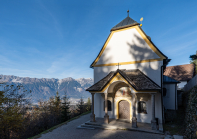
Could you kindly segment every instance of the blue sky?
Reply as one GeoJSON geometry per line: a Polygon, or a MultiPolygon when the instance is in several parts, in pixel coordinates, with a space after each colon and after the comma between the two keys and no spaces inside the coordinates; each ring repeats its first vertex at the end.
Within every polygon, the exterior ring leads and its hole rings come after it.
{"type": "Polygon", "coordinates": [[[88,78],[93,78],[93,69],[89,68],[90,65],[98,54],[110,32],[110,29],[124,19],[127,15],[127,10],[130,9],[130,17],[139,22],[142,16],[144,19],[142,28],[149,37],[150,36],[155,45],[167,56],[172,60],[168,66],[185,64],[189,63],[189,56],[196,53],[197,47],[197,0],[189,1],[172,0],[158,1],[159,0],[152,1],[142,0],[138,1],[134,0],[77,0],[70,1],[66,0],[22,0],[18,1],[14,0],[8,1],[0,1],[0,74],[7,75],[12,75],[24,77],[49,78],[61,78],[72,77],[76,79],[81,77],[88,78]]]}

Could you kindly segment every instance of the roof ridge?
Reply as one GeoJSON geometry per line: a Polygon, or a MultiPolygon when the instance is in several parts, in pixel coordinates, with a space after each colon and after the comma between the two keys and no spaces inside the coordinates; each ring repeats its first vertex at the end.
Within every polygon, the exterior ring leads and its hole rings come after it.
{"type": "Polygon", "coordinates": [[[113,27],[111,30],[116,30],[117,29],[126,27],[135,25],[139,25],[140,24],[131,18],[132,17],[127,16],[127,17],[113,27]],[[131,22],[130,23],[130,21],[131,21],[131,22]],[[125,23],[125,24],[124,25],[124,23],[125,23]]]}
{"type": "MultiPolygon", "coordinates": [[[[136,88],[137,88],[136,85],[135,85],[131,82],[129,81],[131,80],[126,79],[130,84],[130,85],[134,87],[136,91],[137,90],[140,88],[137,89],[136,88]]],[[[123,72],[123,73],[120,74],[124,74],[122,75],[126,77],[123,78],[127,77],[125,78],[130,78],[125,74],[124,73],[125,72],[122,71],[120,72],[123,72]]]]}

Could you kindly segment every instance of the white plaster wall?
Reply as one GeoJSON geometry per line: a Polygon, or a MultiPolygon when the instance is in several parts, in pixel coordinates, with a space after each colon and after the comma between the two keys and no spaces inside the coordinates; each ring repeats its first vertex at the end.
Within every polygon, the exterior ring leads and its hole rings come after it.
{"type": "Polygon", "coordinates": [[[162,106],[161,93],[156,93],[155,98],[155,117],[158,118],[160,124],[161,122],[162,124],[162,106]]]}
{"type": "MultiPolygon", "coordinates": [[[[104,107],[104,98],[102,98],[101,103],[101,116],[103,119],[105,114],[104,107]]],[[[108,111],[109,118],[114,118],[113,113],[113,110],[114,112],[113,106],[112,105],[112,110],[112,111],[108,111]]],[[[110,103],[113,105],[112,100],[112,97],[108,97],[108,100],[112,102],[110,103]]]]}
{"type": "Polygon", "coordinates": [[[100,110],[102,106],[101,107],[102,103],[101,102],[102,98],[100,93],[95,93],[94,98],[94,109],[95,117],[101,117],[101,110],[100,110]]]}
{"type": "MultiPolygon", "coordinates": [[[[152,117],[152,113],[151,96],[148,101],[145,101],[147,106],[147,114],[139,113],[138,113],[137,109],[138,101],[136,101],[136,111],[137,121],[140,122],[147,123],[151,123],[152,117]]],[[[104,118],[105,112],[103,108],[104,108],[104,97],[101,96],[101,94],[95,94],[95,103],[94,107],[95,109],[95,117],[104,118]]],[[[161,97],[160,93],[157,93],[155,96],[155,117],[158,118],[159,118],[159,123],[162,123],[162,118],[161,101],[161,97]]],[[[108,100],[110,100],[112,104],[112,111],[108,111],[109,118],[118,118],[116,110],[116,104],[118,100],[118,98],[115,98],[114,105],[114,107],[112,101],[112,97],[108,97],[108,100]]],[[[133,104],[132,100],[127,100],[131,102],[131,107],[133,104]]],[[[131,113],[133,116],[133,112],[131,108],[131,113]]]]}
{"type": "MultiPolygon", "coordinates": [[[[104,108],[104,96],[103,98],[101,93],[96,93],[95,96],[95,102],[94,107],[95,117],[105,118],[104,117],[105,113],[104,108]]],[[[108,100],[110,100],[112,105],[112,111],[108,111],[109,118],[116,118],[114,117],[115,115],[115,110],[113,108],[112,97],[108,97],[108,100]],[[114,115],[113,113],[114,111],[114,115]]]]}
{"type": "MultiPolygon", "coordinates": [[[[146,102],[147,110],[147,114],[142,113],[138,113],[136,110],[137,118],[138,118],[137,121],[140,122],[147,123],[151,123],[152,117],[152,111],[151,96],[148,101],[144,101],[146,102]]],[[[155,96],[155,118],[158,118],[159,119],[159,123],[162,123],[162,117],[161,102],[161,95],[160,93],[156,93],[155,96]]],[[[137,104],[136,107],[137,109],[137,104]]]]}
{"type": "Polygon", "coordinates": [[[177,85],[179,89],[180,87],[182,89],[187,83],[187,81],[179,81],[182,82],[177,85]]]}
{"type": "MultiPolygon", "coordinates": [[[[165,109],[175,110],[175,95],[176,91],[175,93],[176,89],[175,91],[176,87],[176,84],[164,84],[164,86],[166,89],[166,96],[163,97],[163,101],[165,109]]],[[[177,101],[176,102],[177,104],[177,101]]]]}
{"type": "Polygon", "coordinates": [[[113,34],[102,55],[96,64],[96,65],[103,64],[117,63],[122,62],[126,62],[144,60],[151,59],[160,58],[149,46],[144,40],[135,28],[132,28],[127,30],[116,32],[113,34]]]}
{"type": "MultiPolygon", "coordinates": [[[[151,99],[147,100],[149,101],[144,101],[146,104],[147,110],[147,114],[142,113],[138,113],[137,109],[136,110],[137,121],[139,122],[150,123],[151,123],[152,116],[151,103],[151,99]]],[[[137,101],[136,108],[139,108],[138,107],[137,105],[139,101],[137,101]]]]}
{"type": "MultiPolygon", "coordinates": [[[[138,63],[136,64],[122,65],[118,68],[121,69],[128,69],[126,70],[133,69],[138,69],[140,70],[146,75],[160,86],[161,84],[161,66],[163,65],[163,61],[153,61],[155,62],[138,63]]],[[[104,66],[102,67],[94,67],[94,83],[98,82],[100,80],[106,76],[112,71],[118,70],[116,69],[119,67],[115,66],[104,66]]]]}

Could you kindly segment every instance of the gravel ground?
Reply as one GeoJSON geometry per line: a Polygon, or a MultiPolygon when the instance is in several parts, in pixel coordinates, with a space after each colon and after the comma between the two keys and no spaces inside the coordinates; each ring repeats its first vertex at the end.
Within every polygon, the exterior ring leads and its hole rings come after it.
{"type": "Polygon", "coordinates": [[[153,134],[141,132],[132,131],[118,130],[108,130],[96,129],[92,130],[88,129],[77,129],[76,127],[86,122],[90,119],[90,114],[88,114],[83,116],[82,116],[79,118],[59,127],[51,132],[45,133],[47,134],[42,134],[42,136],[38,139],[163,139],[165,135],[153,134]]]}

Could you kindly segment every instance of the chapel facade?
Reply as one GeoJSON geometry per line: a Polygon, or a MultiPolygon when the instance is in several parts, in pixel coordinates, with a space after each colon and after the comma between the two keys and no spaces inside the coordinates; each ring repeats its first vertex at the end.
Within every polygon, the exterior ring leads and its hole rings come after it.
{"type": "Polygon", "coordinates": [[[117,119],[121,119],[130,121],[132,127],[137,127],[137,122],[146,123],[151,123],[152,129],[154,130],[158,129],[158,124],[163,124],[163,113],[162,86],[163,70],[165,67],[168,60],[168,57],[163,54],[154,44],[151,40],[151,38],[145,34],[140,25],[140,24],[128,16],[127,17],[111,29],[108,37],[101,50],[96,58],[93,62],[90,67],[94,69],[94,84],[86,90],[92,94],[92,106],[91,121],[94,122],[96,117],[103,118],[106,124],[109,123],[109,118],[117,119]]]}

